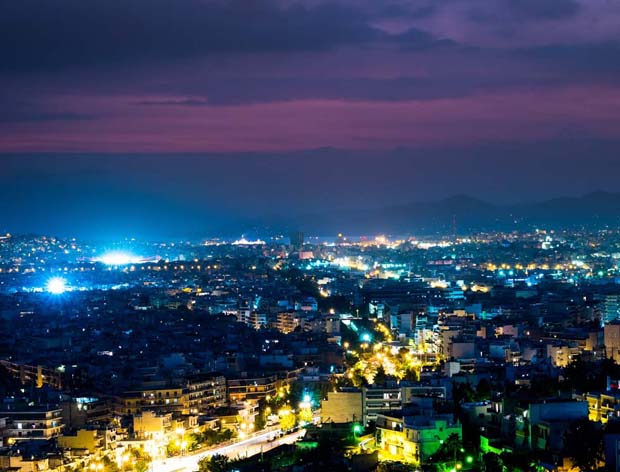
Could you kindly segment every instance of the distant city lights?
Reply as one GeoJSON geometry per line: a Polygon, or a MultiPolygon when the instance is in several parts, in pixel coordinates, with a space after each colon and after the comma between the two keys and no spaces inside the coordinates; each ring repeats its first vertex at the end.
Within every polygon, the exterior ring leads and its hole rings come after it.
{"type": "Polygon", "coordinates": [[[67,283],[65,279],[61,277],[53,277],[47,281],[46,286],[46,291],[51,294],[58,295],[62,294],[67,291],[67,283]]]}
{"type": "Polygon", "coordinates": [[[142,258],[133,255],[129,253],[115,251],[117,252],[113,252],[107,253],[95,259],[96,262],[100,262],[106,265],[115,266],[119,266],[142,262],[142,258]]]}
{"type": "Polygon", "coordinates": [[[242,238],[233,242],[232,245],[250,246],[255,245],[262,245],[266,244],[264,240],[259,239],[253,240],[249,240],[244,237],[242,237],[242,238]]]}

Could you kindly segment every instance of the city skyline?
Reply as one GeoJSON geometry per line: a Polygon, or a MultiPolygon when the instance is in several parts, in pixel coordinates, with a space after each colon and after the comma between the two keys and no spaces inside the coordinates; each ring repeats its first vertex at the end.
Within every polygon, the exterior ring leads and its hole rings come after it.
{"type": "MultiPolygon", "coordinates": [[[[449,154],[438,153],[436,159],[425,159],[423,172],[403,173],[408,157],[406,150],[385,152],[383,162],[390,164],[378,167],[367,161],[360,163],[355,152],[321,148],[296,154],[146,155],[3,154],[3,171],[0,175],[0,199],[3,215],[0,231],[15,233],[33,233],[107,240],[135,237],[151,239],[172,238],[198,239],[209,236],[234,236],[244,233],[270,235],[299,229],[315,235],[328,236],[342,231],[353,235],[453,233],[453,217],[457,220],[459,232],[464,233],[485,229],[494,230],[525,229],[540,226],[554,228],[592,224],[617,226],[616,208],[620,197],[615,177],[620,171],[620,162],[610,154],[596,153],[585,170],[575,161],[561,164],[559,156],[550,151],[549,159],[528,165],[517,159],[509,160],[510,172],[500,177],[485,170],[497,166],[494,153],[472,156],[475,166],[469,161],[452,162],[449,154]],[[580,172],[579,179],[571,180],[558,174],[559,170],[580,172]]],[[[598,145],[590,143],[567,148],[565,156],[595,150],[598,145]]],[[[522,147],[504,148],[496,151],[516,155],[528,150],[522,147]]]]}

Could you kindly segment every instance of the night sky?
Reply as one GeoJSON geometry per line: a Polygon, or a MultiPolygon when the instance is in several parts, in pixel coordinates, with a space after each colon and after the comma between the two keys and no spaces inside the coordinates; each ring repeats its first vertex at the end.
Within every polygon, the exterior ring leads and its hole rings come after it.
{"type": "Polygon", "coordinates": [[[556,196],[620,190],[620,0],[310,0],[290,1],[246,0],[0,0],[0,231],[32,231],[100,237],[194,235],[243,219],[383,206],[467,194],[496,203],[530,202],[556,196]]]}

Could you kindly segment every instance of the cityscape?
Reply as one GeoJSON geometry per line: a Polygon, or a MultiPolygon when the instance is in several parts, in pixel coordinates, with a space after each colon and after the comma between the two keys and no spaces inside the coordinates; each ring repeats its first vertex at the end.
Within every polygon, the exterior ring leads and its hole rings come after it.
{"type": "Polygon", "coordinates": [[[0,472],[620,472],[620,0],[0,0],[0,472]]]}
{"type": "Polygon", "coordinates": [[[537,229],[531,232],[481,233],[468,236],[356,237],[311,238],[299,232],[262,239],[208,239],[198,242],[141,242],[126,239],[104,248],[74,239],[6,234],[0,239],[0,289],[2,342],[0,346],[2,467],[9,470],[381,470],[590,470],[616,463],[620,441],[620,289],[620,230],[578,231],[537,229]]]}

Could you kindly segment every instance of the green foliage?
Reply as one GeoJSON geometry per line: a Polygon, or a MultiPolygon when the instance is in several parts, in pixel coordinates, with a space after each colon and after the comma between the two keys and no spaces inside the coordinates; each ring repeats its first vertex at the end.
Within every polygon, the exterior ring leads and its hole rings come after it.
{"type": "Polygon", "coordinates": [[[284,431],[292,430],[296,425],[297,423],[297,419],[295,415],[291,412],[288,412],[281,416],[280,417],[280,428],[284,431]]]}
{"type": "Polygon", "coordinates": [[[311,409],[309,408],[303,408],[305,409],[301,409],[298,413],[298,420],[301,424],[302,422],[306,424],[312,423],[313,419],[313,414],[311,409]]]}
{"type": "Polygon", "coordinates": [[[120,470],[118,466],[116,461],[113,460],[108,456],[107,455],[102,458],[102,462],[104,466],[104,471],[107,472],[119,472],[120,470]]]}
{"type": "Polygon", "coordinates": [[[210,447],[231,440],[234,436],[233,431],[226,429],[220,431],[209,429],[205,429],[207,430],[190,435],[190,440],[188,448],[190,450],[195,448],[199,444],[206,447],[210,447]]]}
{"type": "Polygon", "coordinates": [[[463,454],[462,452],[463,446],[462,442],[460,438],[457,434],[451,434],[441,445],[438,451],[434,454],[432,458],[432,462],[441,462],[452,461],[456,458],[457,459],[462,459],[463,454]]]}
{"type": "Polygon", "coordinates": [[[167,457],[171,457],[180,454],[181,450],[179,443],[175,440],[173,440],[168,442],[166,446],[166,453],[167,457]]]}
{"type": "Polygon", "coordinates": [[[406,371],[404,376],[403,379],[405,381],[418,382],[420,378],[419,373],[419,371],[414,368],[411,368],[406,371]]]}
{"type": "Polygon", "coordinates": [[[133,471],[138,472],[145,472],[149,470],[152,459],[148,453],[142,449],[138,448],[130,448],[128,452],[129,452],[131,459],[130,463],[133,471]]]}
{"type": "Polygon", "coordinates": [[[198,464],[199,472],[228,472],[230,468],[230,461],[227,456],[216,454],[210,457],[205,457],[201,459],[198,464]]]}
{"type": "Polygon", "coordinates": [[[314,472],[312,471],[322,472],[334,470],[346,470],[344,466],[344,444],[340,438],[331,436],[328,434],[321,434],[318,439],[318,444],[316,448],[306,454],[303,459],[305,466],[304,470],[308,472],[314,472]]]}
{"type": "Polygon", "coordinates": [[[537,457],[530,451],[514,451],[512,452],[505,452],[501,454],[500,459],[505,471],[516,472],[538,472],[537,461],[537,457]]]}
{"type": "Polygon", "coordinates": [[[260,409],[257,416],[256,416],[254,424],[257,431],[264,429],[266,426],[267,414],[264,408],[260,409]]]}
{"type": "Polygon", "coordinates": [[[504,467],[503,462],[499,455],[492,453],[488,453],[483,456],[482,461],[484,465],[487,472],[504,472],[504,467]]]}

